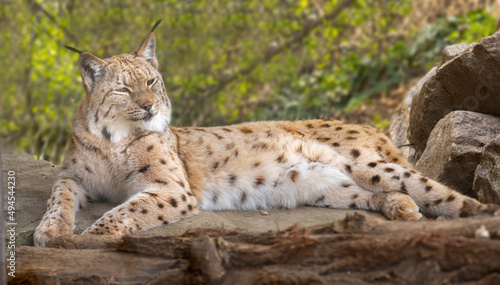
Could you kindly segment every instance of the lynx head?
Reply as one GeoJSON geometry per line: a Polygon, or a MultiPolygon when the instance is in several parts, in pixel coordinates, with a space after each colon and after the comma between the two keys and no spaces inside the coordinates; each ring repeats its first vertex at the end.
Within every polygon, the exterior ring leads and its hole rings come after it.
{"type": "Polygon", "coordinates": [[[170,121],[171,107],[161,75],[158,69],[158,63],[154,53],[156,46],[154,32],[160,21],[158,21],[137,50],[128,54],[117,55],[106,59],[101,59],[89,52],[80,52],[79,66],[86,95],[83,100],[84,110],[79,110],[75,116],[75,120],[84,118],[77,118],[76,116],[84,116],[86,125],[91,133],[113,142],[117,142],[128,136],[144,130],[157,131],[164,131],[170,121]]]}

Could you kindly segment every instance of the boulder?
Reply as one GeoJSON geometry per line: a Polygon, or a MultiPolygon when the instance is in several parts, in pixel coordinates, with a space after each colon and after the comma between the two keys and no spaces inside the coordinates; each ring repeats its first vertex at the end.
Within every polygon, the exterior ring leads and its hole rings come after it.
{"type": "Polygon", "coordinates": [[[409,141],[415,149],[415,162],[419,159],[426,146],[428,138],[436,123],[453,110],[450,107],[452,101],[448,92],[443,88],[441,83],[437,79],[436,75],[433,75],[425,82],[420,91],[414,98],[410,110],[410,120],[407,133],[409,141]]]}
{"type": "MultiPolygon", "coordinates": [[[[437,72],[438,79],[446,90],[451,96],[454,109],[466,110],[495,115],[500,115],[500,54],[495,56],[493,48],[487,49],[488,46],[482,41],[469,52],[466,52],[449,61],[439,68],[437,72]]],[[[496,45],[500,45],[500,35],[497,37],[492,36],[496,41],[496,45]]]]}
{"type": "MultiPolygon", "coordinates": [[[[33,234],[47,208],[47,201],[50,195],[51,186],[61,167],[44,160],[37,160],[28,155],[21,155],[10,149],[2,149],[1,155],[2,177],[5,186],[11,170],[16,173],[11,177],[15,177],[15,210],[12,216],[14,220],[10,221],[10,216],[5,216],[6,222],[6,227],[8,222],[15,222],[16,246],[27,245],[33,245],[33,234]]],[[[80,233],[87,227],[108,210],[114,206],[108,203],[90,203],[90,205],[77,214],[75,232],[80,233]]],[[[8,191],[4,188],[3,195],[4,209],[7,209],[8,203],[8,191]]]]}
{"type": "Polygon", "coordinates": [[[483,39],[478,43],[473,45],[450,48],[444,52],[445,60],[449,59],[437,69],[436,75],[432,77],[426,82],[421,90],[414,98],[410,112],[410,122],[408,132],[409,141],[415,146],[417,159],[424,150],[430,133],[438,121],[452,111],[457,110],[464,110],[493,115],[500,115],[500,31],[483,39]]]}
{"type": "Polygon", "coordinates": [[[477,43],[470,43],[472,44],[466,43],[460,43],[458,44],[446,46],[443,50],[442,55],[442,59],[441,64],[443,64],[448,61],[461,54],[471,49],[477,43]]]}
{"type": "Polygon", "coordinates": [[[483,203],[491,203],[500,205],[500,136],[497,136],[496,139],[484,147],[480,158],[480,162],[475,172],[475,176],[473,186],[473,193],[477,196],[479,201],[483,203]]]}
{"type": "Polygon", "coordinates": [[[473,197],[477,196],[472,191],[474,177],[474,173],[480,161],[482,149],[486,145],[495,139],[500,133],[500,118],[488,115],[466,111],[454,111],[438,122],[436,126],[431,133],[427,143],[427,147],[416,164],[416,168],[424,173],[428,176],[464,194],[473,197]]]}
{"type": "Polygon", "coordinates": [[[416,85],[410,90],[403,101],[399,106],[395,114],[391,117],[390,126],[390,135],[392,139],[396,146],[400,147],[400,152],[409,162],[413,162],[414,154],[415,152],[413,147],[409,145],[410,143],[407,136],[407,131],[409,126],[410,112],[411,107],[414,96],[419,93],[421,89],[424,84],[430,77],[435,75],[437,69],[438,68],[434,67],[422,78],[418,81],[416,85]]]}

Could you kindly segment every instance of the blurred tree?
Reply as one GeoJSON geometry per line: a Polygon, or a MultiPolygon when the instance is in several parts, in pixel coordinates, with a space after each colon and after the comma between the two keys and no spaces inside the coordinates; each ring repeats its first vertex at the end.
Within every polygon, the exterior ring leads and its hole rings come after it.
{"type": "Polygon", "coordinates": [[[410,20],[416,4],[408,0],[278,0],[230,0],[196,1],[192,0],[112,1],[2,0],[0,4],[0,40],[1,88],[0,138],[37,157],[60,163],[69,138],[71,121],[76,104],[84,94],[77,68],[78,55],[61,48],[66,44],[91,52],[101,57],[132,51],[138,46],[154,21],[163,17],[163,23],[157,31],[157,54],[169,95],[174,103],[174,125],[218,125],[253,120],[297,119],[330,117],[338,110],[348,110],[385,91],[405,79],[412,68],[425,67],[433,63],[445,44],[477,40],[493,32],[497,23],[487,11],[479,10],[453,18],[442,19],[423,29],[424,21],[410,20]]]}

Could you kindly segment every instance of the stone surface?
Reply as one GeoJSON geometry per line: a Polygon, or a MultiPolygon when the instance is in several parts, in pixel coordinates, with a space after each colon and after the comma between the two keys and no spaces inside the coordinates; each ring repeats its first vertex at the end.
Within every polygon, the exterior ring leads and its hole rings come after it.
{"type": "Polygon", "coordinates": [[[443,50],[442,55],[442,60],[441,62],[442,64],[465,52],[471,49],[477,43],[470,43],[472,44],[466,43],[460,43],[458,44],[446,46],[443,50]]]}
{"type": "Polygon", "coordinates": [[[414,98],[410,110],[410,119],[407,133],[409,142],[411,143],[415,150],[415,162],[419,159],[426,146],[428,137],[436,124],[447,114],[452,111],[451,109],[447,109],[452,103],[450,96],[437,79],[436,75],[433,75],[425,82],[420,91],[414,98]]]}
{"type": "Polygon", "coordinates": [[[480,158],[480,162],[475,172],[475,176],[473,186],[473,191],[474,193],[482,203],[492,203],[500,205],[500,136],[497,136],[496,139],[484,147],[480,158]]]}
{"type": "Polygon", "coordinates": [[[420,159],[416,164],[416,168],[424,173],[428,176],[464,194],[475,197],[472,191],[472,185],[474,178],[474,173],[479,163],[482,150],[484,146],[494,140],[500,133],[500,118],[468,111],[454,111],[438,122],[436,126],[430,135],[427,146],[420,159]]]}
{"type": "Polygon", "coordinates": [[[478,43],[463,51],[451,50],[447,51],[446,56],[453,57],[438,68],[436,75],[429,79],[419,93],[415,96],[410,113],[410,123],[408,131],[409,141],[415,146],[417,159],[425,148],[430,133],[438,121],[452,111],[457,110],[464,110],[493,115],[500,115],[500,31],[483,39],[478,43]]]}
{"type": "Polygon", "coordinates": [[[410,143],[408,139],[407,133],[409,125],[410,111],[413,99],[415,95],[419,93],[424,84],[428,79],[436,74],[437,67],[434,67],[422,78],[418,81],[416,85],[409,91],[405,98],[396,111],[396,113],[391,117],[390,126],[390,135],[392,139],[396,146],[400,147],[400,152],[409,162],[413,162],[414,160],[415,151],[413,147],[409,145],[410,143]]]}
{"type": "MultiPolygon", "coordinates": [[[[378,213],[349,210],[330,209],[311,207],[302,207],[295,209],[280,209],[268,210],[268,215],[263,215],[258,211],[223,211],[215,212],[202,210],[199,214],[176,223],[153,229],[147,232],[159,232],[175,234],[180,234],[191,228],[221,228],[234,229],[238,228],[258,232],[275,231],[279,228],[283,230],[297,223],[302,226],[309,226],[322,224],[345,218],[346,213],[359,212],[384,219],[382,215],[378,213]]],[[[15,171],[16,184],[15,203],[16,241],[16,245],[33,245],[33,236],[34,230],[38,225],[46,209],[46,203],[50,193],[51,186],[60,167],[46,161],[39,161],[27,155],[18,155],[13,152],[2,150],[2,175],[5,186],[6,184],[8,171],[15,171]]],[[[75,233],[80,233],[89,226],[103,214],[116,205],[103,202],[89,203],[89,205],[76,214],[75,233]]],[[[7,205],[7,191],[3,190],[4,209],[7,205]]]]}

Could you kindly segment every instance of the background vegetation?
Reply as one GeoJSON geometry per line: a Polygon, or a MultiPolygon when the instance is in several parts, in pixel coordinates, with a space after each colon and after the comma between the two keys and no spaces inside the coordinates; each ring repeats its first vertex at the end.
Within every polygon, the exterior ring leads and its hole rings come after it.
{"type": "Polygon", "coordinates": [[[481,1],[483,9],[461,10],[451,17],[438,17],[447,13],[431,9],[415,16],[421,1],[400,0],[239,0],[188,1],[174,0],[137,1],[133,0],[111,1],[0,0],[0,112],[0,139],[15,145],[24,152],[59,163],[67,146],[72,118],[76,104],[83,95],[77,64],[78,55],[62,48],[66,43],[104,58],[136,49],[156,19],[162,18],[163,22],[157,30],[158,56],[161,70],[174,106],[173,125],[218,125],[253,120],[299,119],[332,117],[336,112],[346,112],[383,94],[410,76],[414,70],[423,70],[437,63],[443,46],[454,43],[475,41],[494,32],[497,24],[491,13],[490,1],[481,1]]]}

